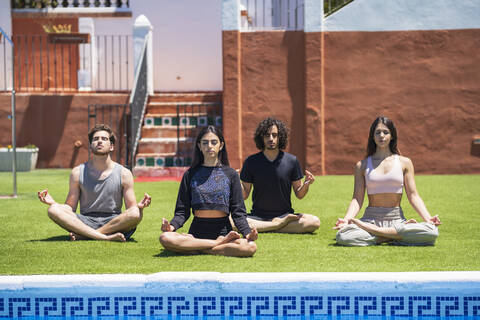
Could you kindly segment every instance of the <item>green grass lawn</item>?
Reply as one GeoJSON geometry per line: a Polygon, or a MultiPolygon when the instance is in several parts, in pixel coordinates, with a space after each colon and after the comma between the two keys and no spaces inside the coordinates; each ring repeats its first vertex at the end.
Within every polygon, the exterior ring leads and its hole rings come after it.
{"type": "MultiPolygon", "coordinates": [[[[435,247],[395,247],[387,245],[362,248],[351,248],[335,246],[335,232],[332,228],[337,218],[343,216],[351,198],[353,187],[353,176],[332,176],[318,177],[305,199],[294,201],[295,211],[316,214],[322,221],[320,229],[314,234],[301,235],[261,234],[257,242],[258,250],[253,258],[235,258],[203,255],[184,256],[164,251],[158,241],[162,217],[170,219],[173,215],[178,186],[178,182],[152,182],[135,184],[137,199],[146,191],[152,195],[152,205],[145,211],[143,220],[130,242],[120,243],[93,241],[82,241],[70,242],[66,232],[49,220],[46,213],[47,207],[37,200],[36,191],[46,187],[58,202],[63,202],[67,194],[69,170],[38,170],[18,173],[18,199],[0,199],[0,220],[2,224],[0,231],[0,275],[44,274],[111,273],[152,273],[166,271],[268,272],[288,272],[427,271],[480,270],[480,175],[450,175],[416,176],[417,187],[431,214],[438,214],[443,222],[435,247]]],[[[1,172],[0,177],[0,193],[11,192],[11,173],[1,172]]],[[[403,208],[407,218],[418,218],[404,195],[403,208]]],[[[189,222],[179,231],[187,233],[189,222]]],[[[248,210],[251,206],[250,199],[246,203],[248,210]]]]}

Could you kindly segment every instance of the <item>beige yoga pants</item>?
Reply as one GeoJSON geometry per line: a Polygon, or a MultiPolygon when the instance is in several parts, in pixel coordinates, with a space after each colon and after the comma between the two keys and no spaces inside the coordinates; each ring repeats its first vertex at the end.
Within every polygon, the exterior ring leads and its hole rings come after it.
{"type": "MultiPolygon", "coordinates": [[[[430,246],[434,244],[438,236],[438,228],[432,224],[424,222],[418,223],[412,223],[406,224],[402,209],[399,207],[386,208],[382,207],[367,207],[363,216],[360,220],[368,223],[372,223],[380,227],[394,227],[401,238],[400,240],[392,240],[392,244],[408,246],[430,246]]],[[[345,246],[368,246],[377,244],[377,236],[373,235],[354,224],[349,224],[337,232],[336,238],[337,244],[345,246]]]]}

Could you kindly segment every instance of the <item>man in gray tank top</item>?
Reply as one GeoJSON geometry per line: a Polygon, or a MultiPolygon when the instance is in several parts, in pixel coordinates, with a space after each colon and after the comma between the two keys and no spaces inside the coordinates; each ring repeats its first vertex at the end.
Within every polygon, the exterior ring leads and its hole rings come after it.
{"type": "Polygon", "coordinates": [[[91,150],[93,154],[92,159],[74,168],[70,174],[69,191],[64,205],[56,202],[46,189],[38,192],[39,201],[49,205],[48,216],[60,226],[70,232],[71,240],[89,239],[119,241],[123,242],[129,239],[142,219],[144,208],[148,207],[152,198],[146,193],[141,201],[137,204],[134,192],[133,177],[130,171],[111,159],[110,154],[114,149],[115,136],[109,126],[102,124],[97,124],[90,131],[88,135],[91,150]],[[75,213],[78,203],[80,203],[80,214],[75,213]],[[126,210],[122,212],[122,200],[124,200],[126,210]]]}

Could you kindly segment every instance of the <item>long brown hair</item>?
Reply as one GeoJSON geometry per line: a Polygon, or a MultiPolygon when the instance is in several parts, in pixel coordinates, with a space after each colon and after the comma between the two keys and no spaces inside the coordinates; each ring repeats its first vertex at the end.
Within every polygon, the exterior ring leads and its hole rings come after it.
{"type": "Polygon", "coordinates": [[[223,142],[223,148],[219,152],[218,156],[219,164],[222,165],[229,166],[228,154],[227,153],[225,140],[221,131],[221,130],[213,126],[209,125],[209,126],[205,127],[199,132],[195,141],[194,153],[192,162],[191,167],[192,168],[202,165],[204,162],[204,158],[203,154],[198,146],[200,142],[202,137],[206,134],[210,132],[216,135],[219,139],[221,144],[223,142]]]}
{"type": "Polygon", "coordinates": [[[373,155],[376,151],[376,144],[374,138],[376,126],[380,123],[384,124],[388,128],[390,132],[392,137],[389,146],[390,151],[394,154],[401,154],[397,146],[397,131],[395,126],[392,120],[384,116],[379,116],[381,117],[376,118],[371,125],[369,135],[367,146],[367,157],[373,155]]]}

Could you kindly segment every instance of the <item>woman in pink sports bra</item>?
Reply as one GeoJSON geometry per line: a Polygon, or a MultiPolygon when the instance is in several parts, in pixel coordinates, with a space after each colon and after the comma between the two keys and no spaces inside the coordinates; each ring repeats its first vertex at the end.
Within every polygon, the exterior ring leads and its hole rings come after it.
{"type": "Polygon", "coordinates": [[[344,218],[338,218],[334,229],[339,230],[336,236],[337,244],[348,246],[366,246],[389,242],[401,245],[419,246],[426,245],[434,245],[438,232],[437,226],[441,224],[438,216],[431,216],[417,191],[414,178],[414,168],[410,159],[400,155],[397,146],[397,131],[392,121],[386,117],[379,117],[371,124],[367,148],[367,157],[356,164],[354,178],[354,194],[344,218]],[[400,205],[403,192],[403,187],[412,206],[424,221],[419,223],[415,219],[406,220],[400,205]],[[366,190],[369,203],[361,219],[355,219],[362,206],[366,190]]]}

